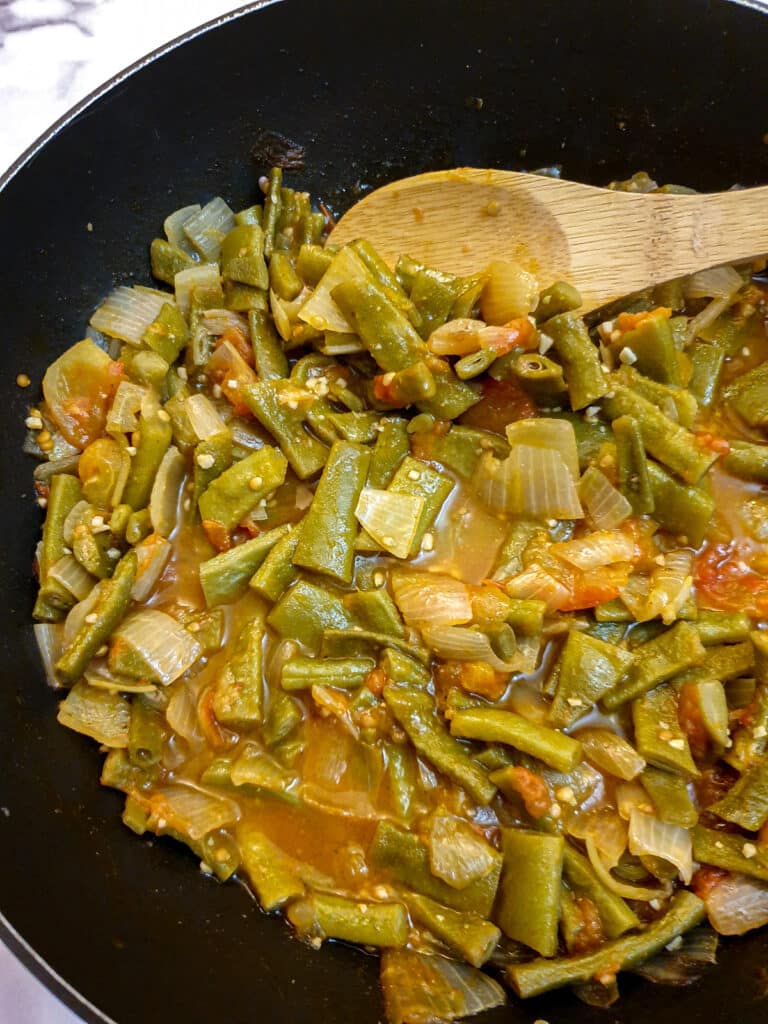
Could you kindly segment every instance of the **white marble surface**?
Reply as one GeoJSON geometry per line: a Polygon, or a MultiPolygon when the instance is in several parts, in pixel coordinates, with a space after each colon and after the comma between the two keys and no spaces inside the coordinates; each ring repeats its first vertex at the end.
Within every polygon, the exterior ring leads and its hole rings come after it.
{"type": "MultiPolygon", "coordinates": [[[[12,163],[50,124],[103,82],[150,51],[193,28],[241,6],[234,0],[33,0],[0,0],[0,109],[3,121],[0,136],[0,172],[12,163]]],[[[0,1023],[5,1024],[78,1024],[79,1019],[50,994],[0,943],[0,1023]]]]}

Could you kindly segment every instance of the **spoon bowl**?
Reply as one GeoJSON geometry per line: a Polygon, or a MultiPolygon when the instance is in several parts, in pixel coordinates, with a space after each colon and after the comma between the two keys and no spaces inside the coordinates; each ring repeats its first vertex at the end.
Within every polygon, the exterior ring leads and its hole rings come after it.
{"type": "Polygon", "coordinates": [[[768,186],[711,194],[637,193],[614,191],[538,175],[491,169],[463,168],[422,174],[392,182],[364,197],[342,217],[330,235],[329,243],[339,246],[360,237],[368,238],[391,266],[402,252],[435,268],[464,275],[478,272],[497,259],[517,261],[546,285],[561,278],[580,290],[585,312],[643,288],[713,266],[743,260],[768,252],[768,186]]]}

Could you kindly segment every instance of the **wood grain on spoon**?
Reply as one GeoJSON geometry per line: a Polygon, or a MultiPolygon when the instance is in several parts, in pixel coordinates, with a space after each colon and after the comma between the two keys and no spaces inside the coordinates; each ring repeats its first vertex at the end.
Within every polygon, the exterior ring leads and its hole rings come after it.
{"type": "Polygon", "coordinates": [[[403,252],[438,269],[463,275],[483,270],[493,258],[515,260],[536,275],[543,288],[559,278],[569,281],[580,290],[586,311],[643,288],[709,267],[768,253],[768,187],[694,195],[624,193],[536,175],[499,170],[464,168],[423,174],[390,183],[366,196],[343,216],[330,235],[330,244],[341,245],[361,236],[369,239],[391,266],[403,252]]]}

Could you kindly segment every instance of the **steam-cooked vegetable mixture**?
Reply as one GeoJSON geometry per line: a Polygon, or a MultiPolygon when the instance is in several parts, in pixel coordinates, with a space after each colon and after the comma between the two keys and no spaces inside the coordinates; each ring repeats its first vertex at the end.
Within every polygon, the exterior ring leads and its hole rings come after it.
{"type": "Polygon", "coordinates": [[[768,922],[768,366],[764,296],[746,268],[722,267],[669,283],[584,322],[574,288],[501,261],[471,279],[435,271],[404,255],[392,271],[364,239],[337,251],[323,246],[325,218],[271,171],[262,203],[235,214],[221,198],[173,212],[150,252],[158,287],[118,286],[94,312],[88,337],[63,353],[45,372],[42,401],[26,420],[45,522],[37,556],[36,630],[50,683],[63,691],[58,719],[106,748],[102,782],[126,793],[124,821],[132,831],[170,835],[187,843],[210,875],[246,879],[266,912],[283,910],[299,936],[315,947],[332,938],[381,949],[384,999],[391,1023],[452,1020],[504,1002],[500,980],[523,998],[569,984],[589,1003],[614,1001],[619,970],[682,984],[714,959],[716,934],[739,934],[768,922]]]}

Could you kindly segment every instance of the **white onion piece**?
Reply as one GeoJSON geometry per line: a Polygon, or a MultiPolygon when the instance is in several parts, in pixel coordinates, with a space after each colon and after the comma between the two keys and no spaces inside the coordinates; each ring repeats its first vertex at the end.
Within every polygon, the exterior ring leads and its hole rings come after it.
{"type": "Polygon", "coordinates": [[[171,445],[165,453],[158,469],[152,486],[149,509],[151,522],[154,529],[160,536],[167,537],[171,534],[179,519],[177,512],[186,471],[184,458],[175,446],[171,445]]]}
{"type": "Polygon", "coordinates": [[[203,740],[197,713],[197,700],[187,683],[183,682],[174,687],[165,711],[166,719],[171,729],[191,744],[197,744],[203,740]]]}
{"type": "Polygon", "coordinates": [[[117,389],[107,416],[106,428],[108,433],[129,433],[135,431],[138,427],[138,415],[147,392],[146,388],[128,381],[121,381],[117,389]]]}
{"type": "Polygon", "coordinates": [[[234,213],[221,197],[214,197],[198,212],[192,215],[183,225],[184,234],[197,252],[206,260],[211,261],[218,260],[224,236],[236,226],[234,213]]]}
{"type": "Polygon", "coordinates": [[[387,1020],[391,1024],[428,1024],[438,1022],[448,1022],[466,1018],[504,1004],[506,999],[502,986],[487,974],[467,963],[460,963],[442,956],[426,955],[404,949],[384,951],[382,958],[381,981],[387,1020]]]}
{"type": "Polygon", "coordinates": [[[694,340],[699,334],[703,330],[711,325],[732,303],[732,296],[713,298],[709,304],[689,321],[686,331],[686,343],[688,344],[694,340]]]}
{"type": "Polygon", "coordinates": [[[622,782],[616,786],[616,803],[619,814],[625,821],[629,821],[632,811],[636,809],[652,815],[656,809],[642,785],[636,781],[631,782],[622,782]]]}
{"type": "Polygon", "coordinates": [[[198,256],[183,230],[185,224],[194,216],[200,212],[201,208],[200,204],[193,204],[176,210],[166,218],[163,225],[167,240],[172,245],[191,255],[198,256]]]}
{"type": "Polygon", "coordinates": [[[271,289],[269,293],[270,309],[278,332],[284,341],[291,341],[293,327],[297,320],[300,311],[310,293],[309,289],[304,288],[297,298],[290,301],[282,299],[271,289]]]}
{"type": "Polygon", "coordinates": [[[598,878],[607,889],[621,898],[646,902],[653,900],[664,899],[670,894],[670,887],[653,888],[624,883],[612,875],[602,858],[593,836],[588,836],[586,840],[586,847],[589,860],[598,878]]]}
{"type": "Polygon", "coordinates": [[[423,626],[422,631],[423,642],[438,656],[447,660],[484,662],[496,671],[509,673],[517,670],[514,660],[506,663],[496,655],[486,634],[467,627],[459,626],[423,626]]]}
{"type": "Polygon", "coordinates": [[[497,863],[498,856],[492,846],[472,828],[468,822],[452,815],[436,815],[432,819],[426,838],[431,873],[456,890],[463,890],[470,884],[487,876],[497,863]]]}
{"type": "Polygon", "coordinates": [[[646,766],[646,762],[627,741],[610,730],[598,728],[587,728],[578,732],[577,737],[582,744],[585,758],[595,766],[620,779],[630,781],[637,777],[646,766]]]}
{"type": "Polygon", "coordinates": [[[154,533],[135,545],[134,550],[137,557],[137,570],[131,593],[132,600],[143,602],[150,596],[169,560],[172,549],[170,542],[158,534],[154,533]]]}
{"type": "Polygon", "coordinates": [[[64,650],[64,628],[62,624],[46,623],[34,623],[33,630],[48,684],[51,688],[56,689],[60,688],[60,684],[55,675],[54,666],[64,650]]]}
{"type": "Polygon", "coordinates": [[[408,557],[417,534],[425,503],[424,498],[418,495],[403,494],[381,489],[364,488],[360,494],[355,513],[357,520],[379,546],[402,560],[408,557]]]}
{"type": "Polygon", "coordinates": [[[473,616],[471,596],[466,585],[451,577],[427,572],[411,573],[397,572],[392,574],[391,583],[395,600],[404,618],[408,624],[417,628],[426,624],[433,627],[459,625],[469,622],[473,616]]]}
{"type": "Polygon", "coordinates": [[[654,816],[635,809],[631,814],[629,824],[629,850],[634,855],[649,855],[665,860],[677,867],[682,880],[686,885],[690,882],[693,872],[692,843],[690,830],[673,824],[662,822],[654,816]]]}
{"type": "Polygon", "coordinates": [[[179,309],[184,316],[188,316],[190,310],[192,293],[196,288],[217,288],[220,284],[220,276],[218,264],[214,263],[206,263],[198,266],[179,271],[174,278],[175,301],[179,309]]]}
{"type": "Polygon", "coordinates": [[[675,621],[683,605],[690,595],[693,583],[693,552],[689,549],[678,549],[667,552],[664,556],[664,564],[655,568],[651,575],[649,589],[641,621],[661,616],[663,623],[669,625],[675,621]]]}
{"type": "Polygon", "coordinates": [[[94,688],[80,680],[70,691],[65,700],[60,703],[57,717],[60,724],[90,737],[103,745],[114,748],[123,748],[127,746],[131,713],[129,701],[120,694],[94,688]]]}
{"type": "Polygon", "coordinates": [[[650,587],[650,581],[647,576],[640,574],[635,574],[630,576],[626,583],[620,590],[620,598],[637,621],[642,621],[650,587]]]}
{"type": "Polygon", "coordinates": [[[528,315],[534,306],[539,288],[535,277],[518,264],[511,261],[494,260],[489,264],[487,281],[481,294],[480,303],[482,317],[488,324],[497,325],[505,324],[512,319],[528,315]]]}
{"type": "Polygon", "coordinates": [[[169,294],[138,286],[131,287],[120,286],[110,293],[90,319],[91,326],[105,334],[119,339],[137,347],[141,345],[143,336],[147,328],[156,318],[165,304],[173,301],[169,294]]]}
{"type": "Polygon", "coordinates": [[[591,466],[585,471],[579,486],[579,494],[584,505],[589,523],[596,529],[614,529],[632,514],[633,510],[629,500],[616,489],[600,470],[591,466]]]}
{"type": "Polygon", "coordinates": [[[170,828],[183,834],[194,840],[202,839],[208,832],[234,824],[239,818],[240,814],[237,804],[231,800],[211,793],[204,789],[180,780],[179,782],[155,791],[150,798],[151,817],[158,831],[170,828]]]}
{"type": "Polygon", "coordinates": [[[362,283],[370,282],[371,278],[366,266],[354,249],[348,246],[338,252],[309,297],[305,299],[298,314],[298,318],[318,330],[349,334],[355,334],[354,329],[331,297],[331,292],[340,284],[350,281],[362,283]]]}
{"type": "Polygon", "coordinates": [[[515,421],[506,426],[506,436],[511,448],[519,444],[540,448],[552,449],[557,452],[567,466],[574,483],[578,483],[580,474],[578,452],[574,427],[568,420],[544,417],[515,421]]]}
{"type": "Polygon", "coordinates": [[[177,679],[193,665],[200,656],[201,648],[191,633],[169,615],[156,609],[144,608],[126,618],[113,633],[113,637],[133,649],[146,664],[156,681],[167,685],[177,679]]]}
{"type": "Polygon", "coordinates": [[[65,554],[48,570],[48,577],[55,580],[69,592],[78,601],[84,600],[90,593],[96,582],[95,578],[70,554],[65,554]]]}
{"type": "Polygon", "coordinates": [[[599,568],[621,562],[631,561],[635,555],[635,544],[631,537],[617,530],[598,530],[585,537],[552,545],[551,552],[561,559],[583,571],[599,568]]]}
{"type": "Polygon", "coordinates": [[[360,353],[366,351],[365,347],[356,334],[338,334],[334,332],[327,332],[323,340],[316,343],[322,354],[329,356],[334,356],[360,353]]]}
{"type": "Polygon", "coordinates": [[[722,265],[694,273],[683,282],[683,290],[686,298],[724,298],[732,296],[742,287],[743,281],[740,274],[730,265],[722,265]]]}
{"type": "Polygon", "coordinates": [[[509,514],[526,515],[542,519],[579,519],[584,515],[573,478],[567,464],[558,452],[552,449],[519,444],[513,447],[506,460],[498,460],[488,451],[479,460],[474,483],[479,497],[493,511],[509,514]]]}
{"type": "Polygon", "coordinates": [[[85,599],[74,605],[68,613],[64,623],[63,639],[65,647],[69,646],[85,623],[85,618],[93,609],[103,588],[105,581],[98,581],[85,599]]]}
{"type": "Polygon", "coordinates": [[[748,931],[768,924],[768,884],[739,874],[733,874],[720,881],[704,898],[710,922],[717,932],[723,935],[742,935],[748,931]]]}
{"type": "Polygon", "coordinates": [[[486,325],[484,321],[466,318],[458,318],[450,320],[432,332],[427,341],[428,348],[436,355],[453,355],[460,356],[476,352],[480,347],[481,332],[486,325]]]}
{"type": "Polygon", "coordinates": [[[605,864],[610,869],[617,865],[627,846],[627,825],[613,808],[605,806],[583,811],[577,811],[571,815],[567,822],[568,833],[586,842],[591,839],[605,864]]]}
{"type": "Polygon", "coordinates": [[[239,313],[225,309],[208,309],[203,311],[202,318],[206,333],[214,337],[219,337],[228,329],[233,328],[248,336],[248,324],[245,318],[239,313]]]}
{"type": "Polygon", "coordinates": [[[570,598],[571,592],[567,586],[544,569],[537,563],[533,563],[518,574],[505,582],[505,589],[509,596],[520,599],[533,599],[545,601],[549,610],[554,611],[564,607],[570,598]]]}

